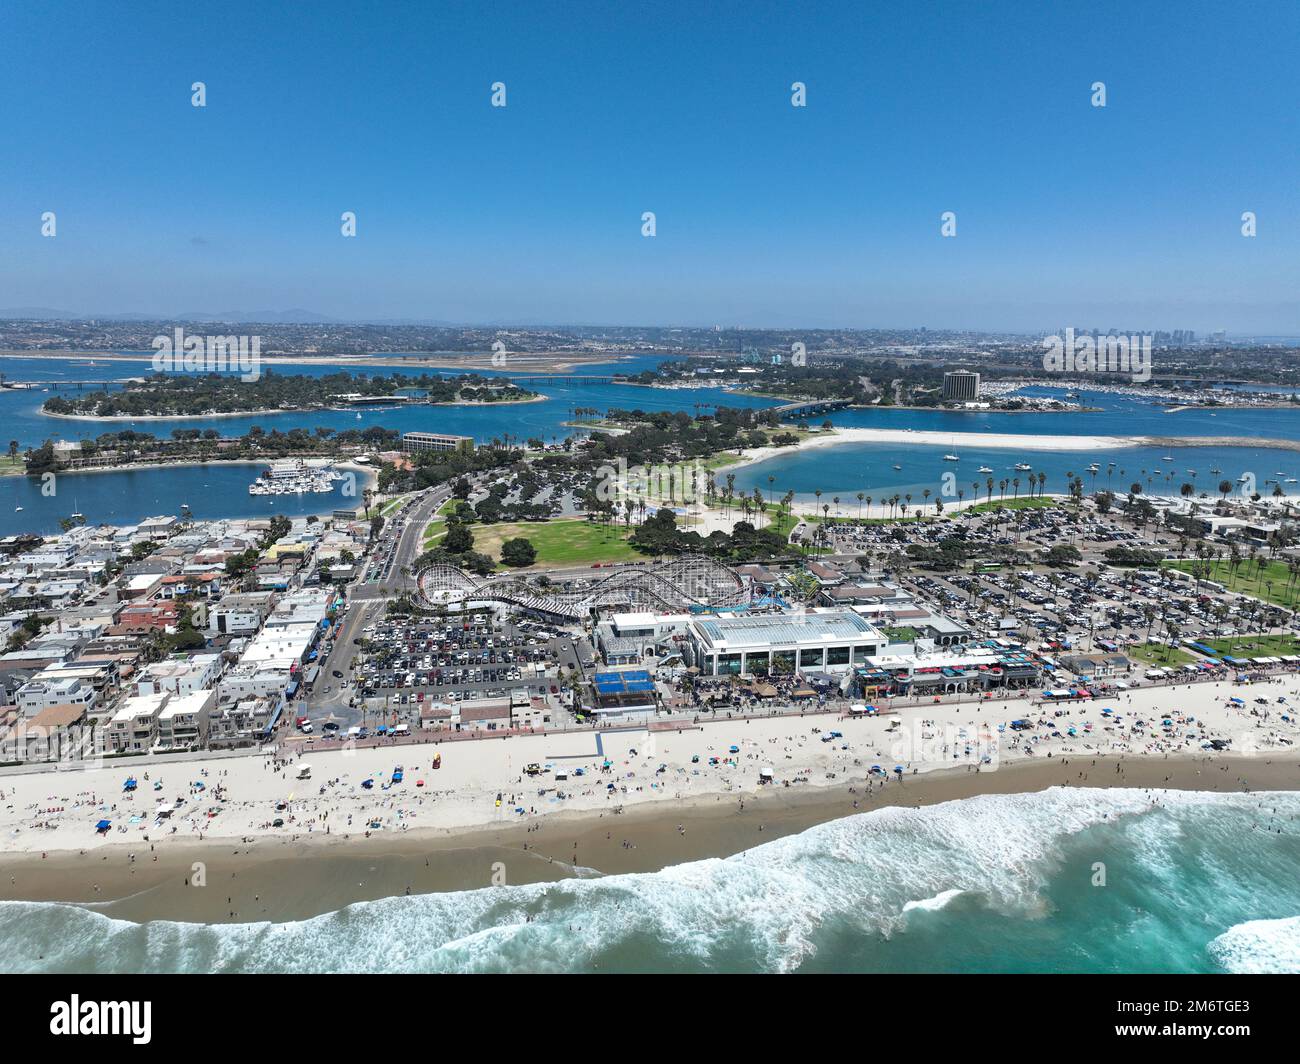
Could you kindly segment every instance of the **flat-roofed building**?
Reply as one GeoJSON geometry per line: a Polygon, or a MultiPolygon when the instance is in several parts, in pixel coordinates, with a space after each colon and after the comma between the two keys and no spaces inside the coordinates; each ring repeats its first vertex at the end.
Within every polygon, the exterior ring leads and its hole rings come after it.
{"type": "Polygon", "coordinates": [[[403,434],[402,439],[403,450],[409,453],[461,451],[472,451],[474,447],[474,437],[421,431],[411,431],[403,434]]]}
{"type": "Polygon", "coordinates": [[[210,716],[208,726],[208,747],[214,749],[250,746],[268,738],[278,718],[284,703],[281,695],[242,698],[228,703],[220,703],[210,716]]]}
{"type": "Polygon", "coordinates": [[[200,749],[206,745],[210,712],[216,707],[216,690],[199,690],[191,693],[170,698],[159,714],[157,720],[157,733],[154,748],[159,750],[200,749]]]}
{"type": "Polygon", "coordinates": [[[99,704],[98,695],[90,681],[80,676],[65,676],[29,681],[17,689],[15,701],[25,718],[33,718],[45,709],[61,705],[78,706],[89,712],[99,704]]]}
{"type": "Polygon", "coordinates": [[[250,635],[256,633],[271,610],[274,603],[274,592],[267,591],[229,594],[209,608],[207,630],[210,635],[250,635]]]}
{"type": "Polygon", "coordinates": [[[1042,676],[1042,662],[1034,655],[1010,645],[1002,646],[994,640],[975,646],[941,650],[937,648],[907,653],[874,656],[857,670],[859,684],[867,696],[879,693],[910,694],[932,694],[987,690],[996,687],[1021,688],[1039,684],[1042,676]]]}
{"type": "Polygon", "coordinates": [[[165,693],[153,695],[132,697],[125,700],[107,725],[105,744],[107,749],[115,753],[136,753],[147,752],[154,746],[157,736],[159,717],[170,696],[165,693]]]}
{"type": "Polygon", "coordinates": [[[692,620],[686,628],[691,657],[703,675],[748,674],[759,673],[790,674],[801,671],[843,672],[881,652],[888,642],[886,636],[853,610],[821,609],[804,613],[730,617],[705,617],[692,620]]]}
{"type": "Polygon", "coordinates": [[[178,696],[185,696],[214,686],[221,675],[221,654],[205,653],[151,663],[137,677],[137,693],[141,695],[154,694],[166,691],[178,696]]]}

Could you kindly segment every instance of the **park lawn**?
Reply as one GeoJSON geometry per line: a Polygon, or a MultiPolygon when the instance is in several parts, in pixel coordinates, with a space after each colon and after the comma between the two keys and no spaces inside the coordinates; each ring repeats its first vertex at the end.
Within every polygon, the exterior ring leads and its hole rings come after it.
{"type": "Polygon", "coordinates": [[[474,537],[473,549],[499,560],[501,545],[508,539],[521,538],[529,540],[537,551],[535,566],[587,565],[597,562],[618,562],[643,560],[647,557],[633,548],[627,541],[630,530],[617,525],[604,525],[579,518],[568,518],[539,522],[513,522],[470,526],[474,537]]]}
{"type": "Polygon", "coordinates": [[[1047,497],[1028,496],[1030,497],[1009,498],[982,503],[966,508],[969,512],[976,513],[988,512],[1000,508],[1008,510],[1050,508],[1059,505],[1059,500],[1047,497]]]}
{"type": "Polygon", "coordinates": [[[1127,656],[1147,664],[1164,667],[1175,666],[1206,660],[1177,647],[1144,643],[1131,645],[1125,648],[1123,652],[1127,656]]]}
{"type": "Polygon", "coordinates": [[[402,495],[383,504],[380,510],[380,515],[386,518],[394,511],[401,506],[408,496],[402,495]]]}
{"type": "Polygon", "coordinates": [[[25,462],[21,455],[17,456],[11,458],[8,454],[0,455],[0,476],[17,475],[22,475],[25,471],[25,462]]]}
{"type": "Polygon", "coordinates": [[[1244,655],[1248,657],[1290,655],[1300,653],[1297,649],[1300,643],[1295,637],[1283,635],[1257,635],[1253,634],[1202,640],[1205,644],[1222,653],[1232,656],[1244,655]]]}
{"type": "Polygon", "coordinates": [[[444,502],[434,513],[422,532],[423,549],[427,551],[433,547],[446,534],[446,521],[440,518],[452,505],[460,500],[453,496],[444,502]]]}
{"type": "MultiPolygon", "coordinates": [[[[1220,584],[1234,592],[1253,596],[1280,605],[1295,609],[1300,603],[1300,581],[1293,581],[1285,563],[1277,560],[1267,561],[1262,567],[1243,559],[1234,572],[1229,561],[1209,561],[1209,580],[1220,584]]],[[[1195,575],[1195,566],[1202,564],[1195,559],[1165,561],[1169,566],[1195,575]]]]}

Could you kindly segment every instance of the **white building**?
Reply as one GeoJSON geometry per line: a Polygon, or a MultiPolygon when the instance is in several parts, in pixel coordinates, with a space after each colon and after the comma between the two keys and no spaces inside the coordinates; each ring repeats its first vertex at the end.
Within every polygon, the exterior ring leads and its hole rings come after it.
{"type": "Polygon", "coordinates": [[[273,606],[274,596],[272,592],[228,594],[209,608],[207,630],[209,635],[251,635],[257,632],[273,606]]]}
{"type": "Polygon", "coordinates": [[[64,676],[42,680],[35,679],[21,686],[16,693],[16,702],[25,717],[30,718],[48,708],[58,705],[70,705],[84,707],[88,713],[98,704],[98,696],[92,684],[85,678],[78,676],[64,676]]]}
{"type": "Polygon", "coordinates": [[[164,693],[154,695],[138,696],[126,699],[110,721],[105,731],[105,749],[114,753],[136,753],[147,752],[155,746],[158,730],[158,718],[171,695],[164,693]]]}
{"type": "Polygon", "coordinates": [[[177,696],[183,696],[214,687],[221,674],[221,655],[213,653],[195,654],[188,658],[176,658],[150,664],[141,673],[137,681],[137,694],[142,695],[156,694],[165,691],[177,696]]]}
{"type": "Polygon", "coordinates": [[[217,705],[215,690],[199,690],[177,697],[171,697],[158,715],[155,748],[161,750],[184,749],[202,749],[207,742],[210,715],[217,705]]]}
{"type": "Polygon", "coordinates": [[[843,672],[881,652],[888,642],[887,637],[853,610],[824,609],[792,614],[696,618],[686,628],[692,659],[703,675],[754,673],[791,674],[801,671],[843,672]]]}

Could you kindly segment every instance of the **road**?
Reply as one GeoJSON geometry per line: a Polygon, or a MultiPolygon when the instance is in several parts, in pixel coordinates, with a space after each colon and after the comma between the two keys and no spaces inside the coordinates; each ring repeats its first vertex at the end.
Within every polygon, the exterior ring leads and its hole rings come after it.
{"type": "Polygon", "coordinates": [[[422,552],[423,529],[432,515],[452,494],[451,485],[441,485],[419,495],[401,510],[404,522],[390,564],[381,563],[388,546],[392,541],[391,516],[370,552],[370,560],[363,570],[361,581],[349,585],[347,592],[348,612],[333,634],[334,642],[331,652],[321,664],[321,672],[314,691],[295,709],[295,715],[309,715],[316,719],[332,717],[351,723],[362,714],[360,709],[348,706],[350,688],[342,686],[351,678],[351,666],[356,650],[355,642],[366,625],[381,615],[384,601],[392,594],[410,585],[410,580],[402,573],[422,552]],[[380,578],[373,581],[367,578],[379,566],[380,578]]]}

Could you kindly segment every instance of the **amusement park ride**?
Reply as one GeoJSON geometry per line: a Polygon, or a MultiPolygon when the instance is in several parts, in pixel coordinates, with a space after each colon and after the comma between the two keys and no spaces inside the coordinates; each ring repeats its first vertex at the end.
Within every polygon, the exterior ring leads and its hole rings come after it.
{"type": "Polygon", "coordinates": [[[703,555],[688,555],[645,567],[627,568],[582,586],[558,592],[532,584],[523,574],[506,574],[479,579],[454,566],[438,565],[422,570],[416,578],[419,599],[429,608],[474,603],[498,602],[573,620],[584,618],[594,609],[627,608],[651,608],[681,611],[703,608],[733,608],[748,605],[750,593],[745,582],[734,570],[703,555]]]}

